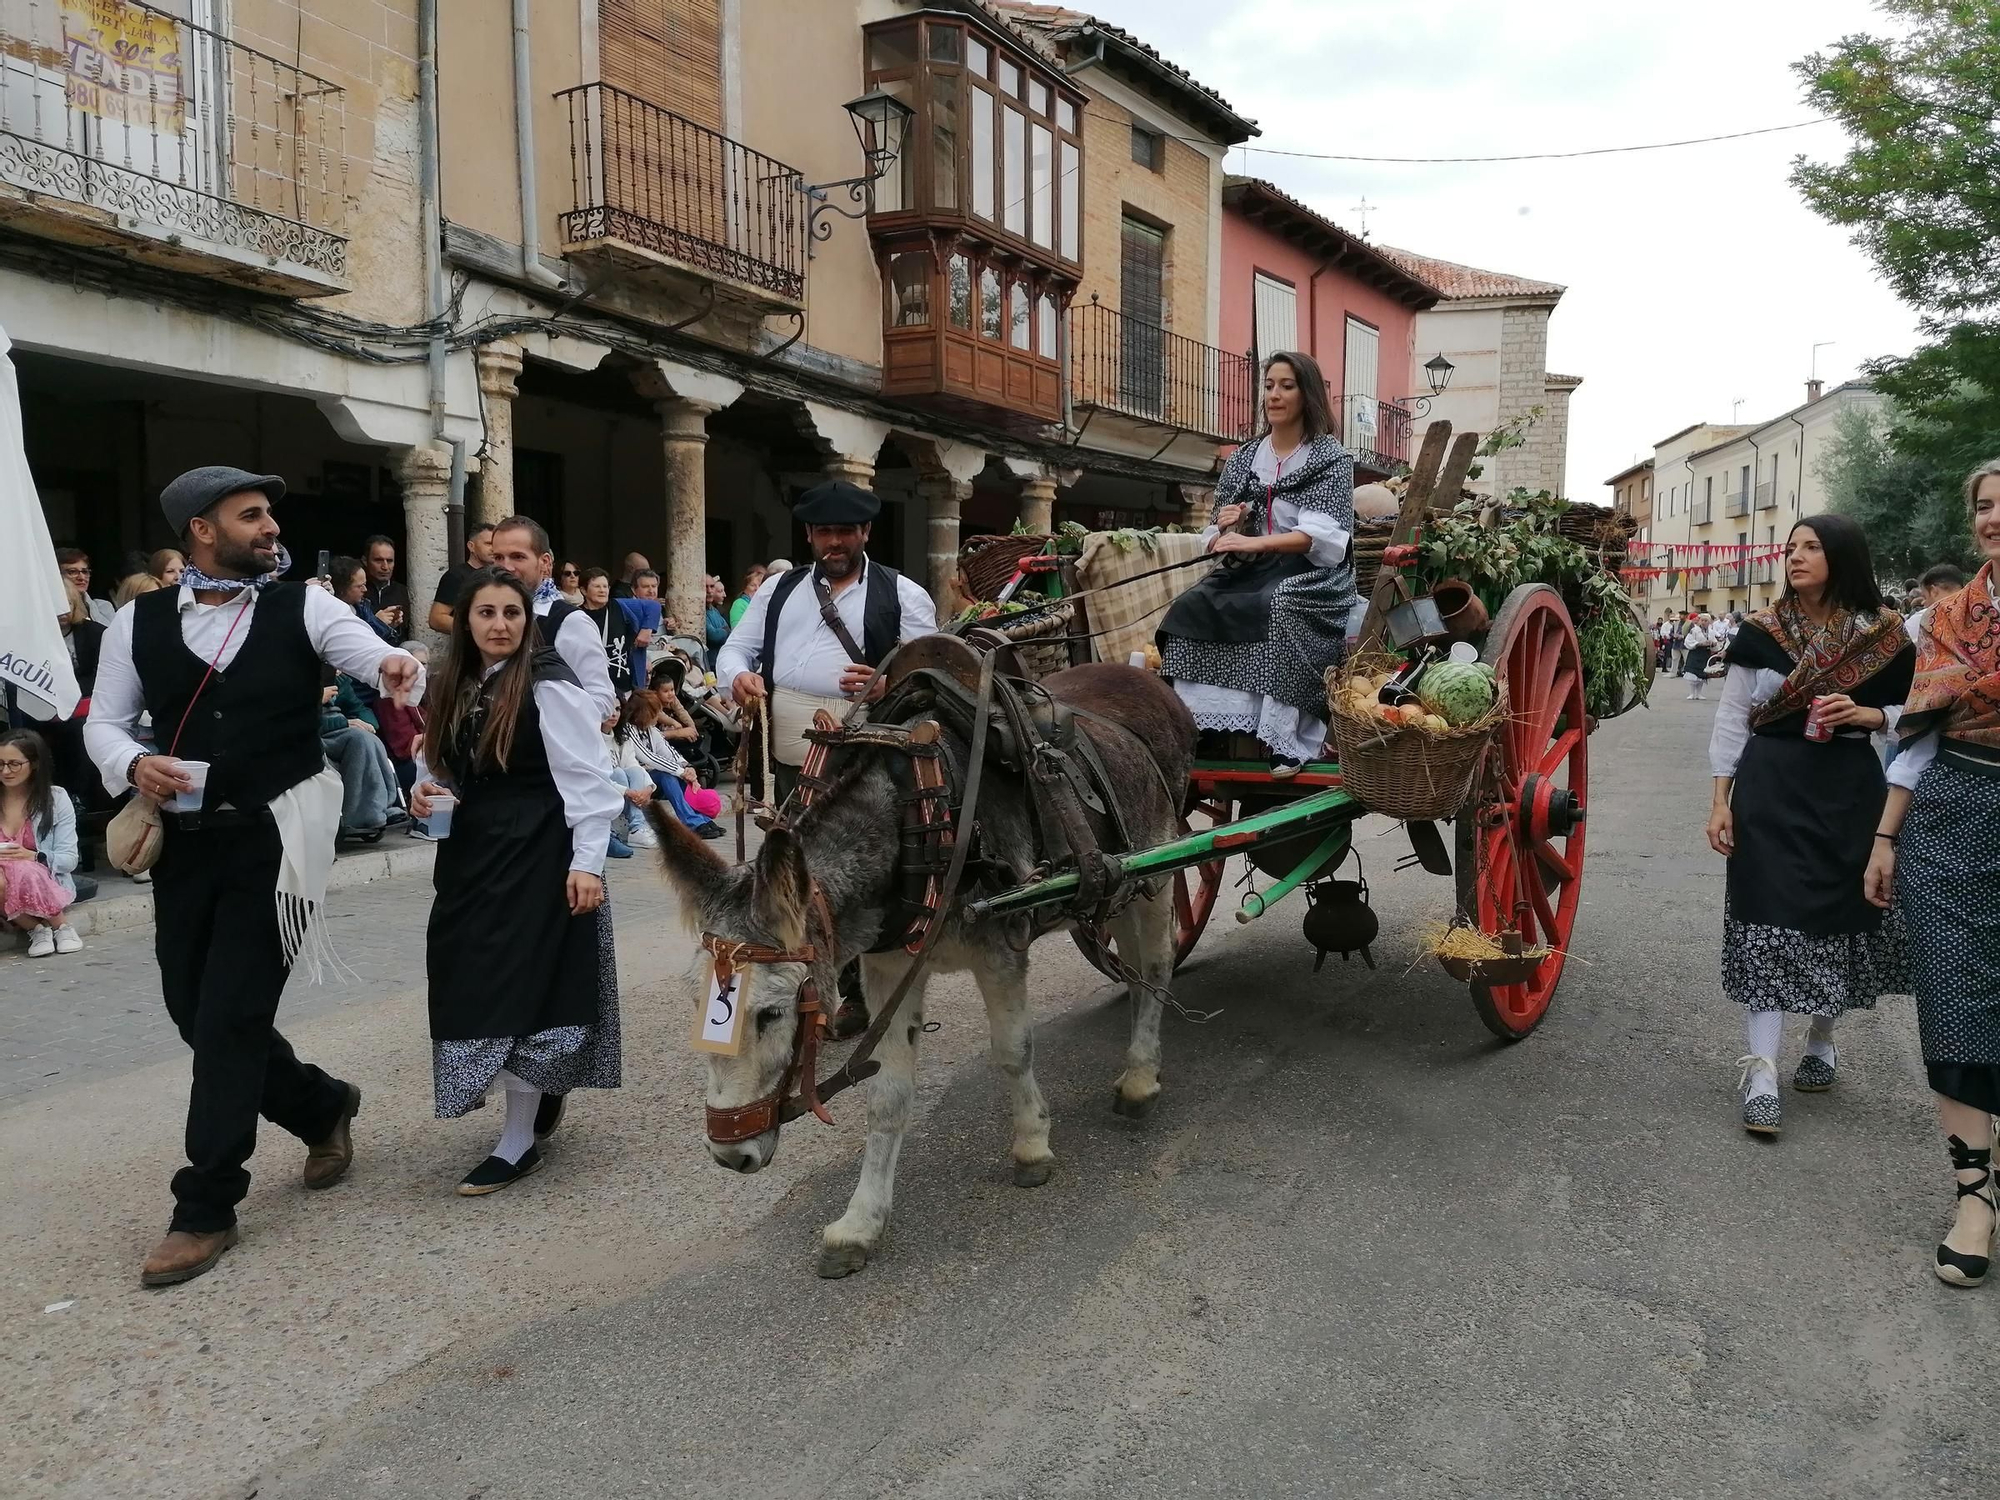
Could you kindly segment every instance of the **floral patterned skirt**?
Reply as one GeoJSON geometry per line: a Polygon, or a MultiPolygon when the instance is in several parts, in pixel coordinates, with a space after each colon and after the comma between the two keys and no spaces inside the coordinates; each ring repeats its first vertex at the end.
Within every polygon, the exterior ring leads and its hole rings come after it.
{"type": "Polygon", "coordinates": [[[1722,979],[1727,998],[1754,1011],[1778,1011],[1835,1018],[1850,1009],[1872,1009],[1879,996],[1909,993],[1908,943],[1900,911],[1891,909],[1875,932],[1821,935],[1737,920],[1725,904],[1722,979]]]}

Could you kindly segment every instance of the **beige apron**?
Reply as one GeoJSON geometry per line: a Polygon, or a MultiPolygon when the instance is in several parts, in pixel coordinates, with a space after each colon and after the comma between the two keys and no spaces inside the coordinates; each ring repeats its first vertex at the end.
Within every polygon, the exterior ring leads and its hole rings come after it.
{"type": "Polygon", "coordinates": [[[793,767],[802,766],[809,746],[804,734],[812,728],[815,712],[825,710],[837,721],[843,720],[853,705],[853,700],[843,697],[822,697],[791,688],[777,688],[771,694],[772,714],[772,758],[779,763],[793,767]]]}

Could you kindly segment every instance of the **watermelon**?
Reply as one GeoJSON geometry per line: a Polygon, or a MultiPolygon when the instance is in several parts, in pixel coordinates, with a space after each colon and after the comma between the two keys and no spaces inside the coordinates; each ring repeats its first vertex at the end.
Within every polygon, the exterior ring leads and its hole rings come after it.
{"type": "Polygon", "coordinates": [[[1486,664],[1444,661],[1427,668],[1418,685],[1418,696],[1425,709],[1455,727],[1470,725],[1491,711],[1497,696],[1497,678],[1492,668],[1486,664]]]}

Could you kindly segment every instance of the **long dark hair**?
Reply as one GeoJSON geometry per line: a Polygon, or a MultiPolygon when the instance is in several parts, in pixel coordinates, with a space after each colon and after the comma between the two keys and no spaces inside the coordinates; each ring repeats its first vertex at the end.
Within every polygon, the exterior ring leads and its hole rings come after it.
{"type": "MultiPolygon", "coordinates": [[[[1337,435],[1337,427],[1332,412],[1326,380],[1317,362],[1307,354],[1291,351],[1281,351],[1272,354],[1264,361],[1261,372],[1266,378],[1274,366],[1285,363],[1292,371],[1300,393],[1305,441],[1310,442],[1325,435],[1337,435]]],[[[1268,415],[1263,411],[1261,380],[1259,390],[1260,433],[1268,434],[1270,430],[1268,415]]]]}
{"type": "Polygon", "coordinates": [[[32,821],[47,825],[53,822],[53,785],[51,759],[46,743],[38,733],[24,729],[0,733],[0,749],[12,748],[19,750],[29,766],[27,789],[27,816],[32,821]]]}
{"type": "Polygon", "coordinates": [[[432,768],[450,767],[456,775],[467,775],[481,765],[506,768],[522,703],[530,692],[537,631],[532,592],[516,576],[491,567],[473,571],[454,609],[448,652],[443,670],[432,678],[426,701],[425,761],[432,768]],[[484,659],[472,638],[471,608],[478,593],[491,588],[505,588],[517,596],[525,614],[522,643],[496,675],[471,766],[456,767],[453,757],[462,726],[478,704],[483,684],[484,659]]]}
{"type": "MultiPolygon", "coordinates": [[[[1798,529],[1809,528],[1819,540],[1829,571],[1822,602],[1856,611],[1880,611],[1885,605],[1874,571],[1866,538],[1858,523],[1847,517],[1828,512],[1796,521],[1787,535],[1787,552],[1798,529]]],[[[1788,573],[1784,597],[1796,598],[1788,573]]]]}

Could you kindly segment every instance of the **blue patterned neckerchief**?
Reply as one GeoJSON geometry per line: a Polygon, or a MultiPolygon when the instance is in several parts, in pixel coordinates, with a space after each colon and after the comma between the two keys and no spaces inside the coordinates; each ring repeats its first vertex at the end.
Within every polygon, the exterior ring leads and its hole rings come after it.
{"type": "Polygon", "coordinates": [[[247,589],[259,592],[281,579],[291,566],[291,556],[281,543],[277,548],[277,562],[274,571],[252,578],[216,578],[204,573],[191,561],[185,562],[180,582],[182,586],[196,592],[215,592],[235,594],[247,589]]]}
{"type": "Polygon", "coordinates": [[[552,604],[563,596],[550,578],[544,578],[537,586],[533,595],[533,604],[538,607],[552,604]]]}

